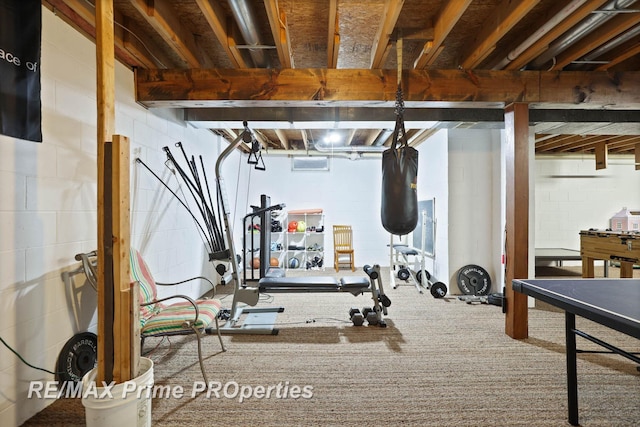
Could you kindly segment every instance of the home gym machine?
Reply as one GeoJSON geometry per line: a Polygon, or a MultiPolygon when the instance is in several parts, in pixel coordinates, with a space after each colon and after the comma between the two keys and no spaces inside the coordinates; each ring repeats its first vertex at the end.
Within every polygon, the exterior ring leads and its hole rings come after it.
{"type": "MultiPolygon", "coordinates": [[[[233,301],[228,320],[220,329],[221,333],[262,334],[278,334],[275,324],[277,314],[284,311],[284,307],[256,307],[261,292],[278,293],[345,292],[357,296],[370,290],[374,306],[365,315],[372,325],[386,326],[383,316],[387,314],[387,308],[392,303],[385,294],[381,283],[379,266],[365,266],[364,270],[368,277],[344,277],[339,280],[331,276],[284,277],[284,272],[277,269],[268,269],[270,256],[270,233],[264,232],[270,223],[271,212],[282,205],[271,206],[269,198],[263,194],[260,208],[255,208],[251,215],[260,215],[261,221],[261,276],[256,285],[239,281],[238,262],[235,256],[230,256],[231,275],[234,286],[233,301]],[[240,321],[244,314],[244,321],[240,321]]],[[[230,253],[235,254],[232,228],[229,222],[230,213],[226,190],[221,173],[221,165],[231,152],[243,143],[260,148],[244,121],[244,130],[218,157],[215,168],[218,190],[221,197],[221,203],[226,234],[230,253]]],[[[355,325],[360,324],[361,316],[350,310],[350,316],[355,325]]]]}

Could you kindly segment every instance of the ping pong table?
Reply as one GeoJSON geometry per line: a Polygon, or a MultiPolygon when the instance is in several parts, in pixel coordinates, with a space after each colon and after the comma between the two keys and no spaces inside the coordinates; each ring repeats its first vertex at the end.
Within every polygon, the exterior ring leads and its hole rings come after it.
{"type": "Polygon", "coordinates": [[[568,404],[568,419],[571,425],[578,425],[578,400],[576,354],[581,351],[576,348],[576,335],[584,338],[605,348],[610,352],[615,353],[627,358],[640,365],[640,358],[636,354],[625,351],[577,329],[575,320],[577,315],[633,337],[640,339],[640,279],[561,279],[527,280],[512,280],[512,286],[515,291],[525,294],[565,310],[566,356],[568,404]]]}

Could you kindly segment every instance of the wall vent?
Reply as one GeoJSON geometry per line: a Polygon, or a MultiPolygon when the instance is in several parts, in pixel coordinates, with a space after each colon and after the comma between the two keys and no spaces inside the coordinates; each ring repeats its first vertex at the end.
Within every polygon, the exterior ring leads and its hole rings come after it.
{"type": "Polygon", "coordinates": [[[291,171],[329,171],[329,158],[325,156],[301,156],[297,157],[291,157],[291,171]]]}

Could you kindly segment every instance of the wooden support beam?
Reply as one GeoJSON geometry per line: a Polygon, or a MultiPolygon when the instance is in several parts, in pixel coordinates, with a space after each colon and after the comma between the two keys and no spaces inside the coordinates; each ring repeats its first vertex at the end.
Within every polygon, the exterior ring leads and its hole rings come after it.
{"type": "Polygon", "coordinates": [[[518,1],[506,0],[502,0],[494,9],[489,19],[475,39],[470,51],[465,55],[460,63],[461,67],[467,69],[472,69],[478,67],[490,53],[492,53],[500,39],[507,33],[541,1],[539,0],[524,0],[518,1]]]}
{"type": "Polygon", "coordinates": [[[187,66],[196,68],[199,67],[210,67],[214,64],[209,57],[198,48],[194,35],[189,28],[184,27],[181,23],[177,14],[173,8],[172,2],[166,1],[132,0],[131,3],[139,12],[143,17],[165,41],[170,48],[182,59],[187,66]]]}
{"type": "Polygon", "coordinates": [[[640,170],[640,143],[637,143],[634,148],[635,166],[635,170],[640,170]]]}
{"type": "MultiPolygon", "coordinates": [[[[290,101],[296,101],[298,107],[313,106],[354,107],[393,106],[396,98],[397,80],[396,71],[387,69],[262,69],[247,69],[136,70],[136,100],[147,107],[181,108],[186,107],[265,107],[290,106],[290,101]]],[[[627,108],[640,109],[640,72],[623,72],[617,73],[578,71],[554,72],[539,71],[439,70],[403,70],[404,97],[406,108],[415,108],[458,102],[488,103],[486,108],[495,108],[495,103],[528,102],[542,104],[539,108],[554,108],[561,104],[573,104],[573,108],[600,108],[623,105],[627,108]]]]}
{"type": "Polygon", "coordinates": [[[287,137],[283,130],[279,129],[276,129],[275,132],[278,137],[280,142],[283,149],[288,150],[290,145],[287,137]]]}
{"type": "Polygon", "coordinates": [[[505,329],[506,334],[515,339],[523,339],[528,337],[528,311],[527,296],[514,291],[512,287],[512,279],[528,279],[529,228],[529,113],[527,104],[515,103],[506,107],[505,112],[506,210],[506,257],[505,290],[506,306],[505,329]]]}
{"type": "MultiPolygon", "coordinates": [[[[89,2],[81,0],[44,0],[43,4],[51,9],[62,19],[90,40],[96,42],[96,33],[95,10],[89,2]]],[[[162,67],[160,63],[150,61],[150,54],[146,51],[137,53],[129,50],[126,46],[126,32],[119,27],[114,35],[115,51],[115,55],[117,59],[127,66],[140,66],[150,68],[162,67]]],[[[171,65],[166,61],[163,68],[167,68],[171,65]]],[[[158,51],[154,51],[156,55],[159,55],[158,51]]],[[[133,30],[135,33],[135,26],[133,30]]]]}
{"type": "MultiPolygon", "coordinates": [[[[505,69],[512,70],[517,70],[523,67],[536,57],[548,49],[550,44],[561,35],[581,21],[599,7],[609,0],[589,0],[566,18],[523,51],[506,66],[505,69]]],[[[537,25],[532,25],[531,29],[538,29],[549,20],[542,18],[537,25]]]]}
{"type": "Polygon", "coordinates": [[[357,130],[358,129],[350,129],[345,139],[345,144],[343,145],[349,146],[352,144],[353,140],[354,137],[357,130]]]}
{"type": "Polygon", "coordinates": [[[139,335],[139,322],[134,322],[132,316],[139,312],[138,294],[133,292],[131,287],[129,254],[130,248],[130,184],[129,173],[130,157],[129,140],[126,136],[114,135],[112,143],[112,186],[112,240],[114,295],[114,368],[113,374],[114,380],[119,383],[132,379],[132,375],[137,376],[140,348],[139,341],[134,338],[139,335]]]}
{"type": "Polygon", "coordinates": [[[238,44],[235,38],[236,31],[234,29],[235,25],[232,20],[228,20],[218,1],[206,0],[196,0],[196,2],[206,20],[234,66],[238,68],[247,68],[247,65],[238,48],[236,47],[238,44]]]}
{"type": "MultiPolygon", "coordinates": [[[[120,46],[124,50],[137,59],[141,63],[143,68],[172,68],[174,61],[163,52],[153,41],[148,39],[143,42],[136,34],[140,34],[144,32],[131,20],[124,16],[119,17],[121,18],[116,17],[117,21],[122,23],[122,27],[118,25],[114,28],[116,37],[116,49],[120,46]],[[125,30],[121,27],[127,28],[125,30]]],[[[116,57],[119,57],[117,50],[116,57]]]]}
{"type": "Polygon", "coordinates": [[[284,11],[279,8],[277,0],[265,0],[264,3],[272,32],[278,54],[279,60],[282,68],[292,68],[294,65],[288,28],[286,15],[284,11]]]}
{"type": "Polygon", "coordinates": [[[414,69],[423,69],[428,67],[433,64],[444,47],[444,42],[450,32],[464,13],[473,0],[452,0],[444,2],[445,6],[440,12],[434,26],[434,38],[429,43],[428,50],[426,45],[414,62],[414,69]]]}
{"type": "Polygon", "coordinates": [[[391,34],[392,34],[404,3],[404,0],[386,0],[383,15],[383,21],[381,22],[374,40],[372,48],[372,52],[370,68],[375,69],[381,68],[383,64],[388,47],[391,34]]]}
{"type": "Polygon", "coordinates": [[[640,23],[640,16],[636,13],[624,13],[620,16],[616,16],[602,25],[595,31],[587,35],[556,56],[552,70],[561,70],[573,61],[578,60],[593,50],[600,46],[617,37],[629,29],[640,23]]]}
{"type": "Polygon", "coordinates": [[[598,170],[607,168],[608,151],[608,147],[606,142],[603,141],[596,144],[595,149],[595,169],[598,170]]]}
{"type": "Polygon", "coordinates": [[[630,48],[609,61],[608,63],[600,65],[594,69],[596,71],[604,71],[630,58],[640,54],[640,43],[630,48]]]}
{"type": "Polygon", "coordinates": [[[365,146],[371,146],[373,143],[381,133],[384,130],[380,129],[374,129],[369,131],[364,143],[365,146]]]}
{"type": "Polygon", "coordinates": [[[138,308],[138,293],[133,294],[130,288],[129,259],[129,150],[128,139],[120,137],[113,138],[115,123],[115,72],[113,6],[112,1],[98,1],[96,5],[97,122],[98,198],[97,202],[98,234],[97,268],[98,292],[98,365],[96,381],[107,381],[124,382],[136,375],[139,356],[139,331],[139,323],[134,321],[138,308]]]}
{"type": "Polygon", "coordinates": [[[339,24],[338,4],[338,0],[330,0],[329,11],[329,19],[327,51],[328,57],[327,68],[336,68],[337,64],[340,41],[339,24]]]}
{"type": "Polygon", "coordinates": [[[113,338],[113,325],[104,318],[112,312],[113,284],[106,281],[105,254],[105,218],[104,190],[105,180],[105,146],[110,141],[115,129],[115,82],[113,28],[113,1],[98,1],[96,5],[96,47],[97,87],[97,177],[98,188],[97,201],[97,218],[98,224],[97,247],[98,317],[97,333],[98,337],[98,361],[96,381],[105,381],[110,382],[113,378],[113,348],[104,344],[113,338]]]}

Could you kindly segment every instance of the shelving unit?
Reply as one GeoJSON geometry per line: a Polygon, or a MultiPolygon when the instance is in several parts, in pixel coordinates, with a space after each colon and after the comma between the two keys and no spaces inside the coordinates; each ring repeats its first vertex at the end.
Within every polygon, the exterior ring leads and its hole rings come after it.
{"type": "Polygon", "coordinates": [[[275,218],[282,223],[282,231],[271,231],[271,256],[278,259],[278,267],[286,269],[312,269],[323,270],[325,266],[324,251],[324,238],[325,234],[323,213],[287,213],[275,218]],[[295,231],[289,231],[289,225],[293,226],[295,222],[295,231]],[[304,222],[304,226],[299,225],[304,222]]]}

